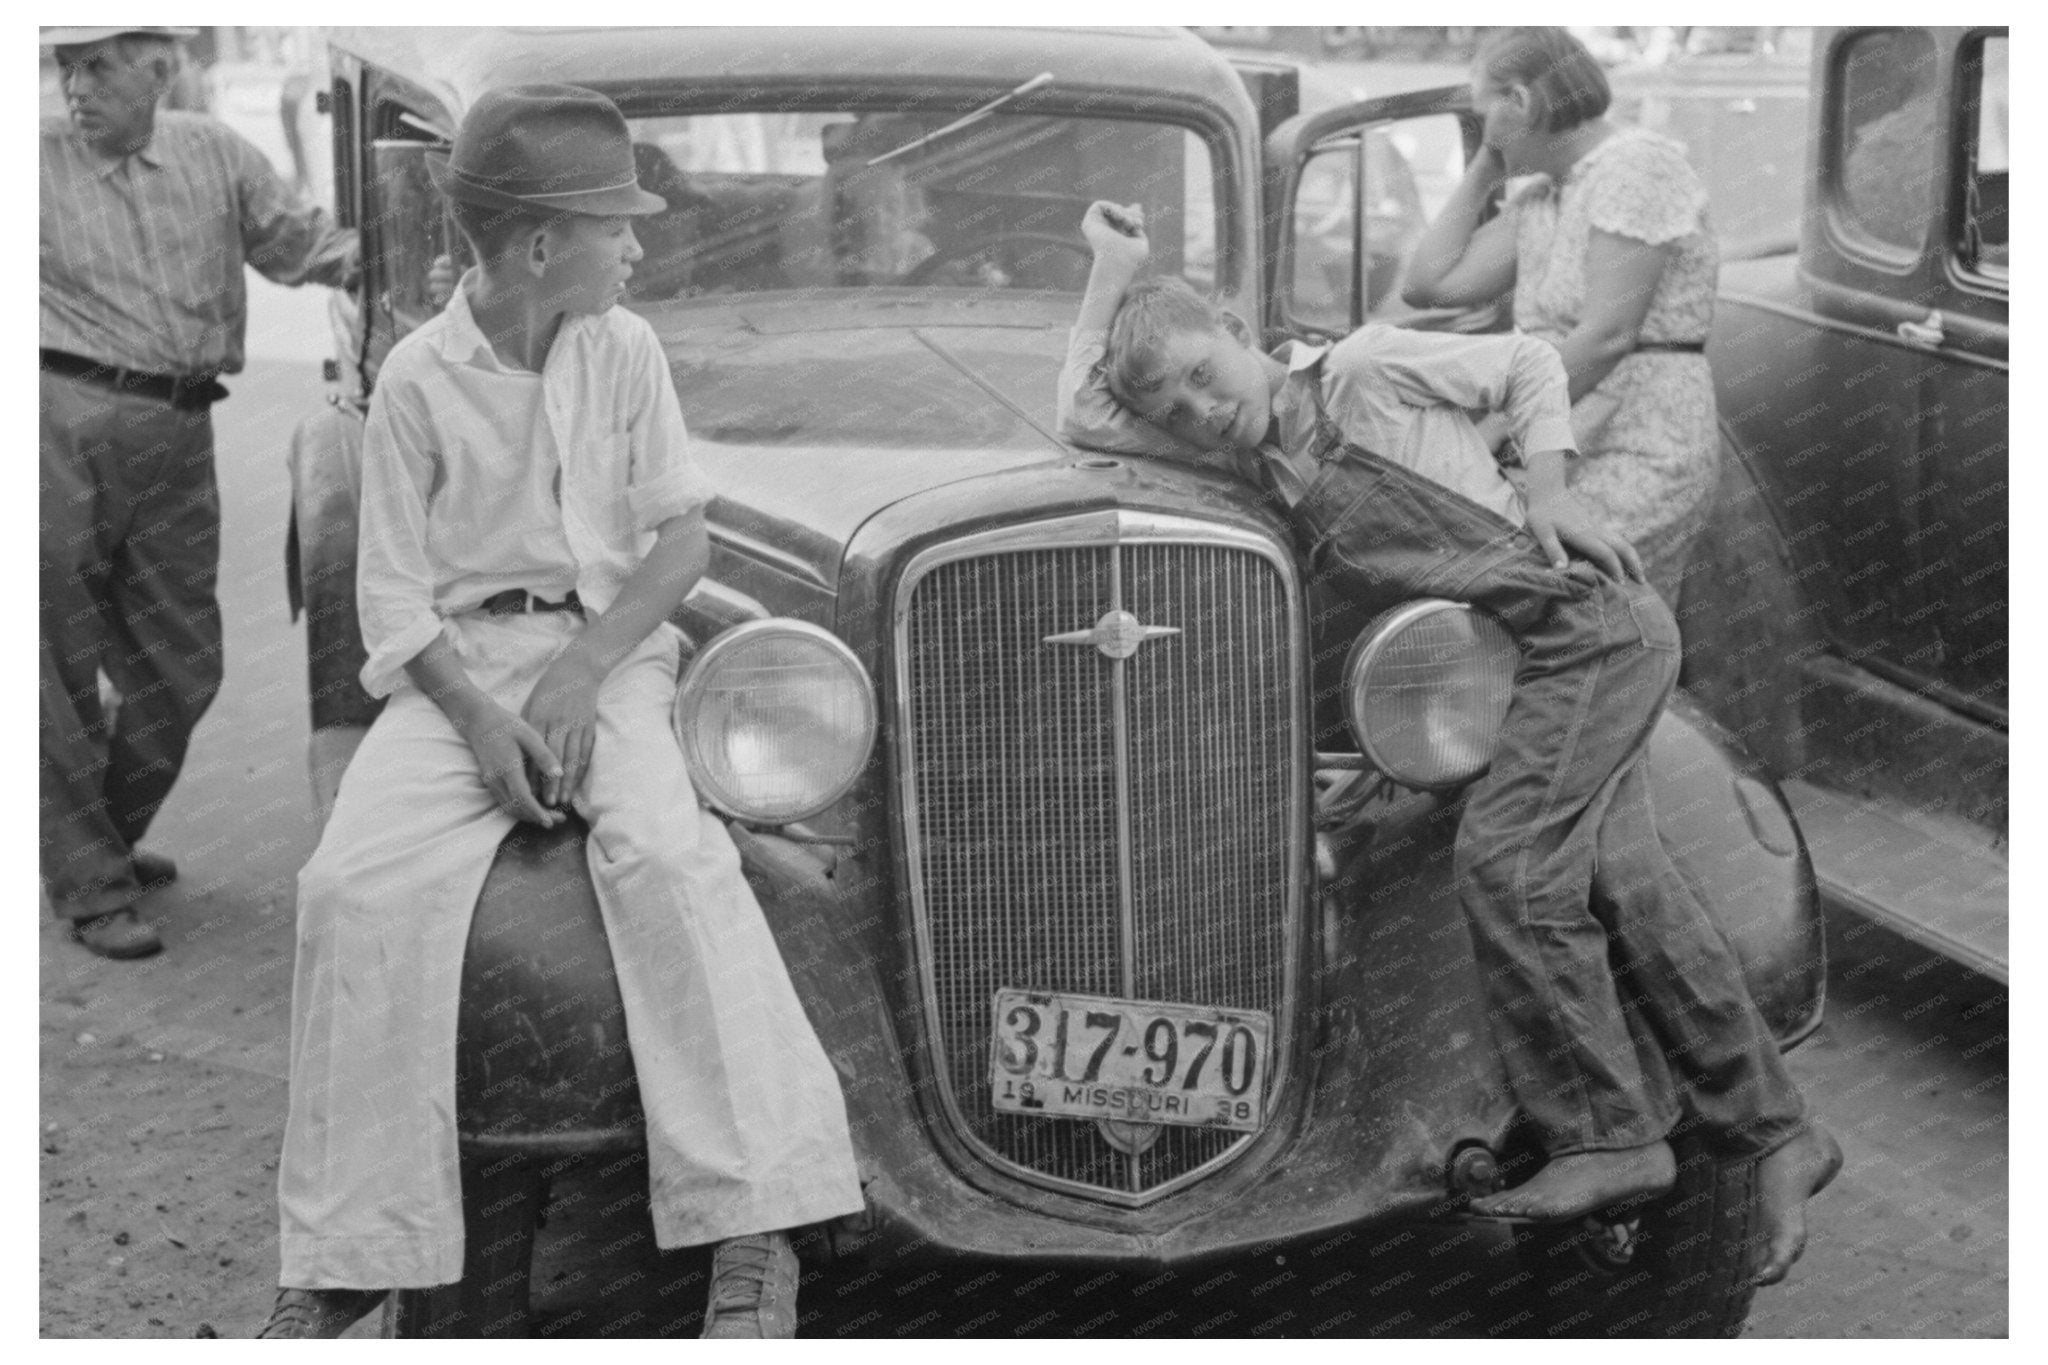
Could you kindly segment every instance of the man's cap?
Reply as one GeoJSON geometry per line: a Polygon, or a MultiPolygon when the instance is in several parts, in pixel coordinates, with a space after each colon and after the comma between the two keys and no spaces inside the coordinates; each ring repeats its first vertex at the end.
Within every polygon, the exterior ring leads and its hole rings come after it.
{"type": "Polygon", "coordinates": [[[191,27],[80,27],[41,26],[40,31],[40,44],[44,47],[71,46],[90,44],[125,35],[175,39],[197,37],[199,29],[191,27]]]}
{"type": "Polygon", "coordinates": [[[622,112],[609,98],[591,89],[565,84],[530,84],[493,90],[482,95],[464,116],[449,154],[429,154],[426,167],[435,186],[450,199],[493,208],[599,216],[651,214],[665,209],[666,201],[639,186],[631,135],[622,112]]]}

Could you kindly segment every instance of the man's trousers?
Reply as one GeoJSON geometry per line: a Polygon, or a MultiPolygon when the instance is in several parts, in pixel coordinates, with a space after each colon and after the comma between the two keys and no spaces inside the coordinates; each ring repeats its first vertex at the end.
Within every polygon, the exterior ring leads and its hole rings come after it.
{"type": "Polygon", "coordinates": [[[218,690],[222,674],[221,626],[215,592],[220,530],[210,414],[45,373],[40,379],[40,637],[39,784],[41,871],[51,900],[60,916],[82,920],[124,907],[141,895],[129,858],[178,776],[193,730],[218,690]],[[98,678],[103,669],[121,700],[111,728],[102,710],[98,678]]]}
{"type": "MultiPolygon", "coordinates": [[[[300,876],[288,1118],[279,1173],[282,1284],[306,1287],[426,1287],[460,1279],[464,1252],[456,1109],[456,1046],[461,968],[473,909],[499,843],[515,824],[483,785],[473,753],[436,704],[407,683],[390,700],[351,761],[320,845],[300,876]]],[[[650,1199],[658,1245],[670,1248],[809,1223],[860,1210],[862,1201],[838,1078],[812,1030],[724,825],[698,804],[669,723],[678,670],[678,637],[664,625],[612,672],[601,689],[590,775],[576,809],[589,823],[588,858],[616,969],[647,1128],[650,1199]]],[[[500,617],[466,614],[450,621],[457,654],[472,680],[515,716],[542,672],[584,623],[568,613],[500,617]]]]}

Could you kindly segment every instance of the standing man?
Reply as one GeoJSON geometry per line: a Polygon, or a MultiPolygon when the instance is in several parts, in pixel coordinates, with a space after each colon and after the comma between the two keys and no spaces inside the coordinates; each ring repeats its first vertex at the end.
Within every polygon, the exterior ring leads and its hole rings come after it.
{"type": "Polygon", "coordinates": [[[260,151],[214,118],[157,108],[177,72],[176,42],[194,29],[44,27],[40,42],[55,50],[69,114],[40,127],[40,831],[42,879],[76,940],[103,957],[138,958],[160,950],[158,934],[134,913],[143,889],[176,877],[171,860],[135,848],[175,780],[193,729],[220,685],[222,636],[215,587],[220,523],[209,406],[227,395],[217,378],[243,368],[247,262],[276,282],[342,284],[356,270],[356,237],[289,196],[260,151]],[[102,670],[123,699],[110,726],[99,701],[102,670]]]}

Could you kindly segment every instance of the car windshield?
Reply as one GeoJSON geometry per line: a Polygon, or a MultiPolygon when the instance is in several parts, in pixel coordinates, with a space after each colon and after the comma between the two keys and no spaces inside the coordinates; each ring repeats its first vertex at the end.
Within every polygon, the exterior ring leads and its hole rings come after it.
{"type": "Polygon", "coordinates": [[[636,300],[855,287],[1081,290],[1091,258],[1077,228],[1087,205],[1097,197],[1144,206],[1156,265],[1207,288],[1215,273],[1216,197],[1209,150],[1198,135],[1182,127],[1126,120],[996,112],[946,132],[963,110],[783,110],[630,117],[642,186],[667,199],[667,210],[635,221],[646,258],[636,266],[632,290],[636,300]]]}

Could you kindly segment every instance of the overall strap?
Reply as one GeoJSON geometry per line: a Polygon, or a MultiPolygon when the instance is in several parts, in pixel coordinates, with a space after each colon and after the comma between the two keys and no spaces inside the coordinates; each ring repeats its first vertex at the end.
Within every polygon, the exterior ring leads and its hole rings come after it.
{"type": "Polygon", "coordinates": [[[1315,428],[1310,451],[1313,459],[1318,466],[1335,461],[1348,446],[1369,454],[1374,454],[1361,445],[1347,440],[1339,427],[1329,416],[1322,387],[1323,364],[1328,354],[1327,349],[1301,371],[1308,378],[1315,414],[1315,428]]]}

